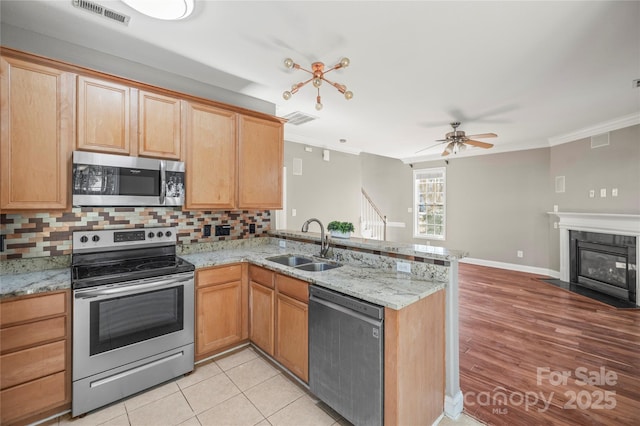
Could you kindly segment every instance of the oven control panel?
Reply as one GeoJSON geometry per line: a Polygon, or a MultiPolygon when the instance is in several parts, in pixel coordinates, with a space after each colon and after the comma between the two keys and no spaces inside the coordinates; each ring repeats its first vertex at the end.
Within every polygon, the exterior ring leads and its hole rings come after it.
{"type": "Polygon", "coordinates": [[[76,253],[88,251],[103,251],[124,248],[148,247],[162,245],[176,245],[176,227],[157,227],[155,228],[116,229],[110,230],[82,231],[75,231],[73,234],[73,252],[76,253]]]}

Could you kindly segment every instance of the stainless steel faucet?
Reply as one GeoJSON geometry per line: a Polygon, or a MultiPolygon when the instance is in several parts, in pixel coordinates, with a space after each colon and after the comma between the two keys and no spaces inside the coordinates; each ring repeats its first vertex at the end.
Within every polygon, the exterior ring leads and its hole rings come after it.
{"type": "Polygon", "coordinates": [[[329,250],[329,238],[327,235],[325,238],[324,228],[323,224],[319,220],[315,218],[311,218],[304,222],[301,231],[304,232],[308,232],[308,227],[311,222],[317,222],[321,229],[321,238],[320,257],[326,258],[329,250]]]}

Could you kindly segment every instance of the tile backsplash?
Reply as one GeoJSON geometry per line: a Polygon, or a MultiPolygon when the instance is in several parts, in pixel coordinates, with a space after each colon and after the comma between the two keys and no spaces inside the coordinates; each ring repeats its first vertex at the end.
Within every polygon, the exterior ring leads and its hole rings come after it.
{"type": "Polygon", "coordinates": [[[66,255],[71,254],[72,246],[72,232],[78,230],[93,230],[123,228],[135,228],[159,226],[177,226],[178,244],[187,244],[242,239],[265,236],[271,225],[271,211],[182,211],[180,207],[117,207],[97,208],[83,207],[73,209],[69,212],[6,214],[0,214],[0,233],[5,237],[4,250],[0,255],[1,260],[66,255]],[[213,231],[216,225],[231,225],[230,235],[215,237],[213,231]],[[212,225],[212,237],[203,237],[203,225],[212,225]],[[255,234],[249,234],[249,224],[255,224],[255,234]]]}

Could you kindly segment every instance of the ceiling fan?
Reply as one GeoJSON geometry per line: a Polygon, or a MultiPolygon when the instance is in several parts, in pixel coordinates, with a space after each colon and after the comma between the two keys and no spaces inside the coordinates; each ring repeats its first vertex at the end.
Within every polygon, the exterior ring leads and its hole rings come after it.
{"type": "Polygon", "coordinates": [[[466,149],[466,145],[469,145],[487,149],[493,147],[494,144],[478,141],[471,138],[486,138],[497,137],[496,133],[486,133],[466,136],[464,131],[458,131],[457,129],[461,123],[459,122],[453,122],[449,124],[453,127],[453,131],[446,134],[445,139],[437,140],[438,144],[428,147],[416,152],[417,153],[424,151],[438,145],[445,143],[447,144],[441,156],[446,156],[452,153],[455,154],[466,149]]]}

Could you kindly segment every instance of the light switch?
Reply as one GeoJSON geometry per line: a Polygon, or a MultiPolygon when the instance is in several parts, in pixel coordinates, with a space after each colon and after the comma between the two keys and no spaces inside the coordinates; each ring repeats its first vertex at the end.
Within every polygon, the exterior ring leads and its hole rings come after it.
{"type": "Polygon", "coordinates": [[[618,195],[618,188],[612,188],[611,192],[611,196],[613,197],[617,197],[618,195]]]}
{"type": "Polygon", "coordinates": [[[412,207],[410,207],[407,209],[408,213],[412,213],[413,211],[412,207]]]}
{"type": "Polygon", "coordinates": [[[606,198],[607,194],[607,192],[606,188],[602,188],[601,190],[600,188],[600,197],[602,198],[606,198]]]}
{"type": "Polygon", "coordinates": [[[292,217],[295,217],[297,214],[297,210],[295,209],[291,209],[291,213],[292,217]]]}
{"type": "Polygon", "coordinates": [[[589,193],[589,198],[594,198],[595,196],[595,190],[590,190],[589,193]]]}

